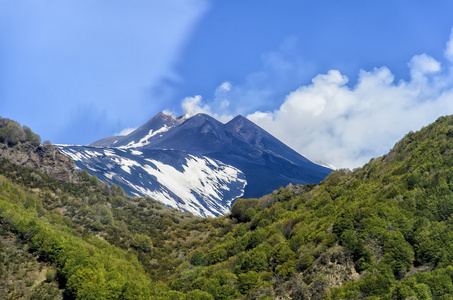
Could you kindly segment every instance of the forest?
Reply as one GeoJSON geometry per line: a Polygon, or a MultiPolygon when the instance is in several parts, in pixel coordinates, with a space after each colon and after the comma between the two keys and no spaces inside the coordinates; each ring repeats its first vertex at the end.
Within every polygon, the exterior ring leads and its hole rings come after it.
{"type": "MultiPolygon", "coordinates": [[[[0,165],[0,299],[9,299],[291,299],[453,299],[453,162],[453,116],[443,117],[419,131],[407,133],[386,155],[373,159],[361,168],[336,170],[318,185],[288,185],[258,199],[239,199],[234,202],[229,214],[215,218],[201,218],[165,207],[153,199],[127,196],[121,187],[100,182],[85,171],[78,172],[78,182],[59,181],[35,169],[14,164],[3,158],[0,165]]],[[[41,138],[22,126],[23,134],[17,139],[10,139],[10,132],[19,132],[20,125],[14,125],[15,131],[5,129],[14,120],[0,121],[0,151],[6,147],[25,152],[24,143],[38,147],[41,138]]]]}

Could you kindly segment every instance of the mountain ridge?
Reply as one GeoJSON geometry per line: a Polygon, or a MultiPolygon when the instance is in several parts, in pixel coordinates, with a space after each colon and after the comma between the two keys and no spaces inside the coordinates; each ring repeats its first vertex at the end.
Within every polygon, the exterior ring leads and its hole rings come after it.
{"type": "Polygon", "coordinates": [[[122,137],[111,137],[94,142],[87,146],[58,145],[61,151],[74,159],[79,169],[84,169],[105,181],[121,185],[128,194],[153,197],[171,206],[203,216],[225,214],[232,202],[239,197],[259,197],[290,183],[295,184],[318,183],[332,170],[313,163],[243,116],[237,116],[225,124],[206,114],[198,114],[191,117],[183,116],[175,118],[162,112],[156,115],[131,133],[122,137]],[[180,167],[189,161],[206,162],[197,166],[205,171],[199,171],[197,177],[202,182],[209,172],[212,186],[220,186],[215,196],[208,185],[204,185],[205,193],[196,180],[183,178],[180,167]],[[166,175],[159,171],[157,167],[150,165],[150,160],[155,161],[153,157],[145,155],[155,155],[159,157],[172,157],[171,161],[166,159],[166,175]],[[177,193],[178,182],[173,182],[173,186],[168,186],[170,173],[180,179],[179,184],[183,186],[192,182],[191,192],[177,193]],[[206,193],[213,196],[209,200],[205,198],[206,193]],[[218,203],[209,202],[216,198],[218,203]],[[165,156],[164,151],[172,154],[165,156]],[[221,178],[222,182],[216,183],[221,178]]]}

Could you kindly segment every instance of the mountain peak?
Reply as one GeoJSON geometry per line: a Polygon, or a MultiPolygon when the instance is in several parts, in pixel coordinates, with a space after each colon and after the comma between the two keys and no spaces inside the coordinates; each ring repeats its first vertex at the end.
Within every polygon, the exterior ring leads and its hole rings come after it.
{"type": "Polygon", "coordinates": [[[154,118],[167,118],[176,119],[169,113],[167,113],[163,111],[160,112],[153,117],[154,118]]]}
{"type": "MultiPolygon", "coordinates": [[[[190,117],[186,115],[176,118],[160,112],[142,126],[120,140],[114,142],[107,147],[115,147],[110,151],[123,155],[116,149],[131,151],[126,159],[117,161],[127,164],[119,171],[135,188],[135,193],[142,194],[141,189],[146,187],[142,177],[134,177],[128,172],[139,153],[147,153],[159,156],[161,160],[167,157],[175,158],[171,163],[171,168],[178,170],[190,170],[196,166],[188,166],[184,161],[177,157],[180,153],[213,159],[226,165],[236,168],[242,172],[246,179],[243,197],[257,197],[291,183],[296,184],[317,183],[324,179],[331,170],[313,163],[287,146],[269,133],[242,115],[238,115],[226,124],[219,121],[208,114],[200,113],[190,117]]],[[[93,168],[89,160],[79,163],[79,167],[88,169],[93,168]]],[[[105,173],[112,177],[107,179],[113,182],[112,171],[106,169],[100,173],[103,177],[105,173]]],[[[82,149],[76,148],[73,152],[87,152],[82,149]]],[[[131,189],[131,185],[127,185],[124,189],[131,189]]],[[[171,177],[167,177],[159,180],[167,180],[171,177]]],[[[172,186],[179,185],[172,181],[172,186]]],[[[155,159],[150,156],[145,159],[155,159]]],[[[88,149],[88,154],[93,150],[88,149]]],[[[145,165],[150,162],[145,160],[145,165]]],[[[203,191],[199,197],[203,197],[203,191]]]]}
{"type": "Polygon", "coordinates": [[[246,117],[241,114],[238,115],[232,119],[232,121],[235,120],[245,120],[249,121],[246,117]]]}
{"type": "Polygon", "coordinates": [[[190,126],[201,126],[204,124],[210,124],[216,128],[223,125],[221,122],[214,118],[206,114],[202,113],[199,113],[195,115],[186,119],[185,118],[184,125],[185,127],[190,126]]]}
{"type": "Polygon", "coordinates": [[[238,131],[241,129],[248,128],[248,127],[261,128],[255,124],[242,115],[238,115],[235,117],[226,124],[227,128],[231,128],[232,130],[237,132],[238,131]]]}
{"type": "Polygon", "coordinates": [[[244,116],[240,114],[236,116],[226,124],[239,124],[250,123],[255,124],[252,122],[244,116]]]}
{"type": "Polygon", "coordinates": [[[186,118],[189,119],[202,119],[213,120],[217,121],[216,119],[207,114],[203,113],[198,113],[191,117],[186,118]]]}
{"type": "Polygon", "coordinates": [[[148,121],[145,125],[151,122],[161,122],[165,124],[172,123],[176,120],[171,114],[167,114],[164,112],[160,112],[157,114],[148,121]]]}

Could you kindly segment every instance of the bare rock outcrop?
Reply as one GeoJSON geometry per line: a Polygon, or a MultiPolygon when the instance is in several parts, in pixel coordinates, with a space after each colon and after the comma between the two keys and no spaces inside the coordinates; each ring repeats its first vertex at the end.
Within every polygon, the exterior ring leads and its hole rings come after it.
{"type": "Polygon", "coordinates": [[[74,163],[71,159],[60,152],[57,148],[50,144],[35,146],[30,143],[20,143],[12,147],[4,143],[0,143],[0,159],[4,158],[15,164],[31,167],[40,171],[60,181],[73,182],[77,182],[78,178],[74,163]]]}

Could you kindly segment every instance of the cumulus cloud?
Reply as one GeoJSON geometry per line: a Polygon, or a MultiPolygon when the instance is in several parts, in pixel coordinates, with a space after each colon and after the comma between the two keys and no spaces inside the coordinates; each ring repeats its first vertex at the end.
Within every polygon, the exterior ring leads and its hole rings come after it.
{"type": "Polygon", "coordinates": [[[376,68],[372,71],[361,71],[356,85],[352,87],[347,86],[348,79],[337,70],[332,70],[325,74],[316,76],[310,85],[303,86],[288,94],[284,102],[277,110],[270,112],[256,112],[247,116],[252,120],[304,155],[315,161],[327,162],[337,167],[346,167],[351,168],[361,166],[370,159],[386,153],[405,134],[411,130],[417,130],[433,121],[439,116],[453,113],[453,75],[449,72],[439,74],[442,65],[430,56],[423,54],[414,56],[409,64],[411,77],[409,81],[395,82],[393,73],[386,67],[376,68]]]}
{"type": "Polygon", "coordinates": [[[417,55],[413,57],[409,64],[409,65],[411,72],[411,76],[414,78],[420,77],[424,75],[425,74],[435,73],[440,71],[441,67],[440,63],[433,58],[425,54],[421,54],[423,55],[417,55]]]}

